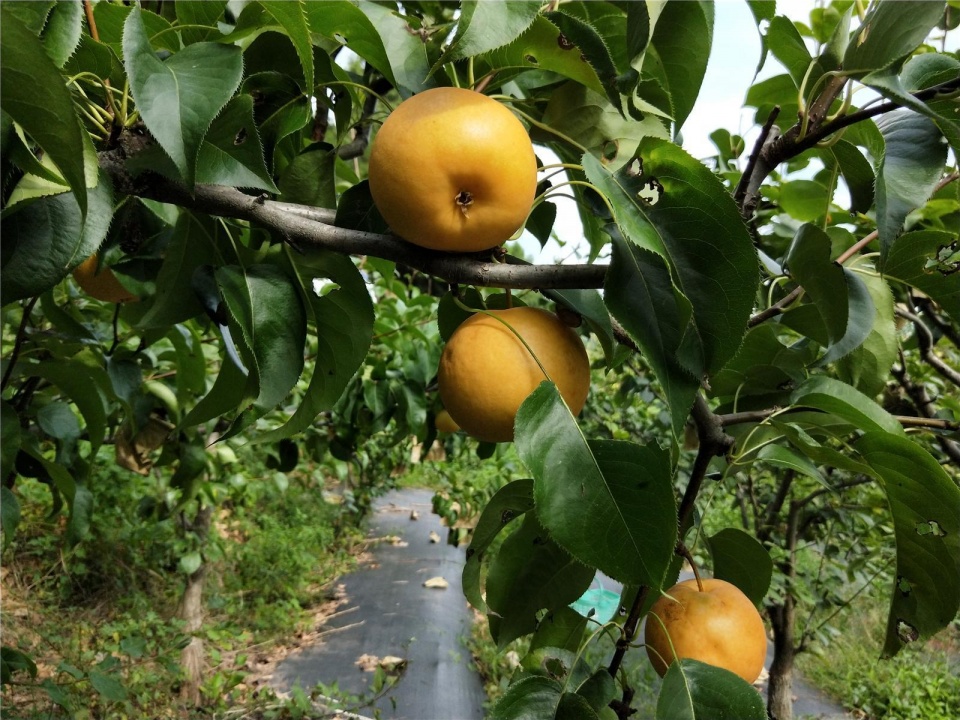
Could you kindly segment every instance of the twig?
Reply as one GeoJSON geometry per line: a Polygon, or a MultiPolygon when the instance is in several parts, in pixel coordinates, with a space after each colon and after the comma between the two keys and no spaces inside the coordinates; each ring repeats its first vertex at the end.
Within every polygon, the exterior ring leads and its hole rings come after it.
{"type": "Polygon", "coordinates": [[[40,296],[33,296],[24,307],[20,325],[16,334],[15,343],[7,364],[0,386],[0,391],[6,388],[18,359],[25,337],[26,327],[33,309],[40,296]]]}
{"type": "MultiPolygon", "coordinates": [[[[83,4],[86,17],[91,36],[94,41],[100,42],[98,29],[96,24],[91,0],[83,0],[83,4]]],[[[107,105],[107,109],[111,117],[115,119],[118,115],[112,95],[112,89],[109,78],[102,78],[105,91],[105,96],[107,105]]]]}
{"type": "Polygon", "coordinates": [[[744,197],[762,150],[766,143],[776,120],[779,115],[781,109],[778,104],[771,111],[767,119],[755,144],[752,152],[748,159],[748,163],[739,181],[734,193],[734,198],[738,205],[743,208],[744,197]]]}
{"type": "Polygon", "coordinates": [[[723,424],[720,416],[713,413],[704,397],[698,393],[695,399],[691,414],[696,426],[700,443],[698,451],[685,492],[678,509],[678,521],[681,528],[687,523],[693,510],[695,500],[699,492],[709,464],[714,457],[726,454],[734,444],[734,438],[723,432],[723,424]]]}
{"type": "Polygon", "coordinates": [[[942,359],[935,354],[934,349],[935,342],[930,330],[919,317],[910,312],[898,307],[895,311],[897,315],[910,321],[914,326],[920,352],[922,359],[944,378],[960,389],[960,372],[946,364],[942,359]]]}
{"type": "MultiPolygon", "coordinates": [[[[720,424],[725,427],[741,424],[762,422],[776,413],[780,413],[782,409],[778,407],[717,415],[720,424]]],[[[936,429],[947,431],[960,430],[960,422],[932,417],[920,417],[905,415],[897,415],[893,417],[904,427],[910,427],[936,429]]],[[[796,407],[797,412],[805,411],[804,407],[796,407]]]]}

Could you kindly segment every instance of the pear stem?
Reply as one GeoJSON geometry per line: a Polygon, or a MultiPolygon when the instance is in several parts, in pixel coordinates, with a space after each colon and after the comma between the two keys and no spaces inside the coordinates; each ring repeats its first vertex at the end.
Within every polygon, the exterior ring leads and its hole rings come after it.
{"type": "Polygon", "coordinates": [[[679,542],[676,549],[676,553],[684,557],[691,566],[698,588],[698,592],[704,592],[702,580],[699,571],[691,553],[684,543],[679,542]]]}

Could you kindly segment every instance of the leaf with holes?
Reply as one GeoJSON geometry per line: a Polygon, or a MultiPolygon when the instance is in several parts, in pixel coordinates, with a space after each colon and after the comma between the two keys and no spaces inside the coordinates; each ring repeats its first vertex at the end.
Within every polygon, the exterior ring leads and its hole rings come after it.
{"type": "Polygon", "coordinates": [[[521,459],[533,475],[536,506],[539,517],[553,539],[582,563],[598,569],[624,584],[644,584],[656,589],[661,588],[677,538],[676,514],[669,454],[654,445],[643,446],[619,441],[587,441],[553,383],[543,382],[522,404],[516,419],[516,447],[521,459]]]}
{"type": "Polygon", "coordinates": [[[897,551],[897,568],[883,654],[887,657],[893,656],[907,644],[930,637],[951,623],[960,608],[960,489],[940,465],[927,451],[905,437],[870,431],[855,443],[854,447],[869,465],[885,491],[893,520],[897,551]]]}
{"type": "Polygon", "coordinates": [[[592,66],[580,59],[580,54],[572,43],[561,41],[562,35],[559,29],[544,17],[537,17],[528,30],[506,46],[493,50],[479,57],[478,70],[484,73],[512,69],[528,69],[532,68],[556,73],[582,84],[601,95],[605,94],[604,87],[592,66]]]}
{"type": "Polygon", "coordinates": [[[960,248],[960,240],[955,233],[936,230],[922,230],[907,233],[901,236],[890,252],[884,270],[886,276],[917,288],[935,300],[956,322],[960,322],[960,259],[956,256],[960,248]]]}
{"type": "Polygon", "coordinates": [[[744,335],[759,282],[757,254],[733,198],[714,174],[682,149],[664,140],[648,137],[641,142],[638,154],[642,164],[628,166],[616,174],[610,172],[589,155],[584,156],[583,165],[591,182],[606,194],[613,206],[616,220],[626,239],[661,255],[668,263],[673,282],[693,306],[693,328],[703,355],[703,366],[709,375],[718,371],[736,354],[744,335]]]}
{"type": "Polygon", "coordinates": [[[155,55],[144,26],[139,7],[134,7],[124,23],[123,54],[132,93],[145,124],[157,141],[170,157],[187,184],[192,186],[195,180],[197,161],[202,141],[212,122],[227,103],[240,83],[243,65],[240,48],[217,43],[195,43],[162,61],[155,55]]]}

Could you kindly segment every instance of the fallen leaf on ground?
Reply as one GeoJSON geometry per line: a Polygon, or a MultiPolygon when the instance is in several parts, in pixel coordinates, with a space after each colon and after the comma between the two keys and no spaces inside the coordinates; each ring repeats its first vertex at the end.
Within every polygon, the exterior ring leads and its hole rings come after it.
{"type": "Polygon", "coordinates": [[[441,538],[439,534],[432,530],[429,534],[429,542],[435,544],[439,543],[441,538]]]}
{"type": "Polygon", "coordinates": [[[423,584],[424,588],[442,589],[446,589],[449,587],[449,583],[442,577],[439,576],[428,579],[423,584]]]}

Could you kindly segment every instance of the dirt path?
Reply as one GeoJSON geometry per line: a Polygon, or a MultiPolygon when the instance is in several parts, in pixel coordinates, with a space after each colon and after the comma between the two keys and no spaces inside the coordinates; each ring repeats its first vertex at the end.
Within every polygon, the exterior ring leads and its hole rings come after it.
{"type": "Polygon", "coordinates": [[[271,684],[280,691],[288,691],[295,683],[308,690],[320,681],[328,686],[336,682],[342,694],[369,696],[375,667],[382,663],[391,669],[401,663],[396,685],[370,706],[355,709],[354,718],[372,717],[378,709],[382,718],[412,720],[480,720],[483,716],[484,691],[462,639],[469,634],[471,617],[459,586],[464,551],[445,544],[446,530],[431,512],[432,491],[415,489],[389,493],[377,502],[369,522],[370,537],[396,536],[396,540],[378,543],[372,550],[373,562],[343,579],[346,601],[322,630],[320,642],[286,657],[275,668],[271,684]],[[449,584],[446,589],[424,587],[423,582],[441,577],[449,584]],[[436,533],[436,542],[431,542],[431,532],[436,533]]]}

